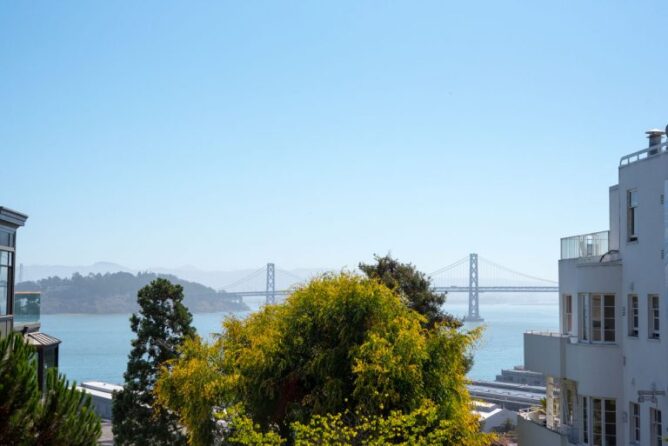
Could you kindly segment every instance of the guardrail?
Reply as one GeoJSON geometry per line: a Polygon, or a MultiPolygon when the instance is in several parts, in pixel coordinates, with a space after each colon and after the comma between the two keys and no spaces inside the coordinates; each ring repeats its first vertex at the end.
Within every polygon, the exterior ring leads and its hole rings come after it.
{"type": "Polygon", "coordinates": [[[668,141],[631,153],[625,156],[620,159],[619,167],[626,166],[635,162],[643,160],[655,155],[659,154],[668,150],[668,141]]]}
{"type": "Polygon", "coordinates": [[[601,231],[599,232],[591,233],[562,238],[561,241],[561,260],[569,259],[602,256],[609,252],[609,231],[601,231]]]}
{"type": "Polygon", "coordinates": [[[13,310],[14,320],[14,327],[37,324],[40,322],[41,294],[40,292],[16,292],[14,296],[14,306],[13,310]]]}

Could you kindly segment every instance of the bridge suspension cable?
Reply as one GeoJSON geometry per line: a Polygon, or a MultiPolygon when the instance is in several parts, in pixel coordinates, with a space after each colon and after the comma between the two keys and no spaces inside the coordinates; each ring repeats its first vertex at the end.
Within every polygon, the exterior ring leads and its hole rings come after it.
{"type": "Polygon", "coordinates": [[[429,276],[432,276],[437,275],[455,268],[464,264],[468,262],[469,261],[469,257],[467,256],[451,264],[437,270],[429,274],[429,276]]]}
{"type": "Polygon", "coordinates": [[[246,282],[247,282],[259,275],[260,273],[264,273],[267,267],[263,267],[259,269],[233,282],[223,287],[223,290],[227,290],[234,287],[246,282]]]}
{"type": "Polygon", "coordinates": [[[482,262],[504,271],[527,279],[553,284],[557,284],[558,282],[553,280],[542,278],[535,276],[523,273],[504,266],[490,260],[486,259],[482,257],[479,257],[482,262]]]}
{"type": "Polygon", "coordinates": [[[276,269],[276,271],[288,276],[292,278],[298,280],[296,281],[302,282],[306,279],[296,274],[290,272],[286,270],[280,269],[276,269]]]}

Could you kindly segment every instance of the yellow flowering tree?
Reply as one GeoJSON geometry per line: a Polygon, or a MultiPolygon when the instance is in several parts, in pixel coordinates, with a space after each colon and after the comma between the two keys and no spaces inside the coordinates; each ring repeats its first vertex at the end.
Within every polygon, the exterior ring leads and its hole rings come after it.
{"type": "Polygon", "coordinates": [[[222,334],[210,345],[196,338],[184,344],[181,355],[164,366],[156,388],[158,403],[177,414],[188,433],[191,445],[228,444],[352,444],[377,445],[387,441],[397,444],[433,444],[472,446],[486,444],[490,438],[479,432],[478,422],[470,410],[470,400],[465,384],[466,352],[479,335],[479,331],[465,332],[444,325],[426,329],[424,317],[407,306],[399,296],[378,281],[344,273],[319,277],[295,290],[283,304],[268,306],[244,319],[226,319],[222,334]],[[344,435],[334,442],[330,435],[344,435]]]}

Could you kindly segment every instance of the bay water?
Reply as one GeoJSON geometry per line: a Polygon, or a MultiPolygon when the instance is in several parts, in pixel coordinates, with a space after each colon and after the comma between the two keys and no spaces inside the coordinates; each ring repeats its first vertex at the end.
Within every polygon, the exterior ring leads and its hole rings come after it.
{"type": "MultiPolygon", "coordinates": [[[[95,380],[118,384],[122,383],[131,341],[133,337],[129,324],[129,314],[53,314],[41,316],[42,331],[62,340],[59,351],[59,369],[70,379],[79,382],[95,380]]],[[[481,295],[480,312],[483,319],[484,335],[474,350],[474,365],[469,374],[470,379],[483,380],[493,380],[502,368],[510,368],[523,363],[523,333],[528,330],[556,330],[558,326],[558,307],[556,293],[543,295],[481,295]]],[[[194,325],[200,335],[205,336],[220,332],[221,321],[231,313],[205,313],[193,315],[194,325]]],[[[447,312],[462,317],[467,311],[466,295],[452,295],[444,307],[447,312]]],[[[465,327],[470,328],[480,324],[465,323],[465,327]]],[[[248,313],[237,313],[236,317],[243,317],[248,313]]]]}

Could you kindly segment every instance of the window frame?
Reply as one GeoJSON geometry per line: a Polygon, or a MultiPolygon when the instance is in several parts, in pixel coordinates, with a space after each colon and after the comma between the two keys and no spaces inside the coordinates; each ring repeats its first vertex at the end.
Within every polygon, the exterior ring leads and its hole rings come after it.
{"type": "Polygon", "coordinates": [[[648,318],[648,339],[655,340],[660,340],[660,330],[661,326],[660,321],[661,314],[660,313],[660,303],[659,294],[648,294],[647,298],[648,318]]]}
{"type": "Polygon", "coordinates": [[[627,333],[629,337],[638,338],[639,336],[639,298],[637,294],[629,294],[628,297],[628,304],[627,302],[628,314],[627,313],[628,320],[627,333]]]}
{"type": "Polygon", "coordinates": [[[573,334],[573,300],[571,294],[564,294],[563,297],[563,334],[573,334]]]}
{"type": "Polygon", "coordinates": [[[615,344],[617,341],[617,329],[616,318],[617,314],[616,295],[609,293],[580,293],[580,310],[581,320],[579,324],[581,330],[579,336],[579,340],[587,343],[606,344],[615,344]]]}
{"type": "Polygon", "coordinates": [[[661,410],[657,409],[653,407],[650,407],[650,424],[651,446],[660,446],[663,444],[662,427],[662,415],[661,410]]]}
{"type": "MultiPolygon", "coordinates": [[[[7,247],[3,245],[4,246],[0,246],[0,270],[6,270],[6,276],[7,283],[0,289],[4,289],[6,293],[4,297],[4,301],[0,303],[0,317],[9,316],[13,314],[14,277],[15,261],[15,252],[14,248],[7,247]],[[3,258],[7,260],[2,261],[3,258]]],[[[0,295],[0,300],[2,300],[4,296],[0,295]]]]}
{"type": "Polygon", "coordinates": [[[582,396],[582,430],[581,439],[582,443],[591,446],[599,446],[611,444],[609,440],[612,440],[612,444],[616,444],[618,434],[617,423],[617,407],[616,400],[603,398],[582,396]]]}
{"type": "Polygon", "coordinates": [[[630,435],[630,440],[632,444],[640,444],[641,435],[641,431],[640,427],[641,425],[640,412],[640,404],[635,402],[630,402],[629,412],[630,416],[630,427],[629,431],[630,435]]]}
{"type": "Polygon", "coordinates": [[[636,188],[627,190],[627,242],[636,242],[638,239],[638,192],[636,188]]]}

